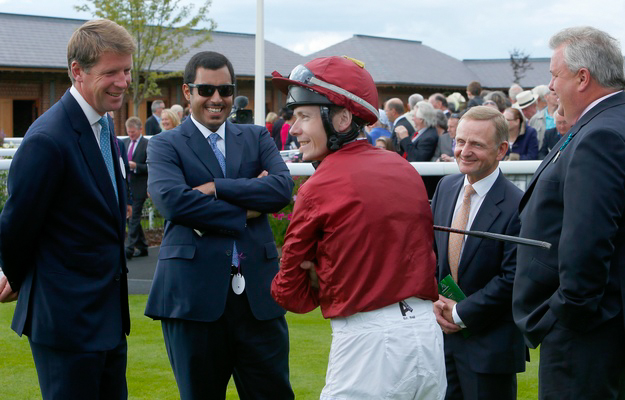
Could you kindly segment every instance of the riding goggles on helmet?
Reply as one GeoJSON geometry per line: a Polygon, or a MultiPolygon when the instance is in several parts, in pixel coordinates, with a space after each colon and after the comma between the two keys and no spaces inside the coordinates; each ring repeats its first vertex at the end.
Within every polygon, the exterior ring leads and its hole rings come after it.
{"type": "Polygon", "coordinates": [[[313,73],[304,65],[299,65],[294,68],[290,74],[288,79],[308,85],[315,85],[326,89],[335,93],[346,97],[364,107],[379,118],[378,110],[366,101],[350,92],[335,85],[323,81],[315,77],[313,73]]]}

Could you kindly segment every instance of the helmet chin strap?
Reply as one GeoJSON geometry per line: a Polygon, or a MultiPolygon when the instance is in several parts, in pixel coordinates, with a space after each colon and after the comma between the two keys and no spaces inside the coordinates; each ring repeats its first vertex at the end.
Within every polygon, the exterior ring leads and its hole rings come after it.
{"type": "Polygon", "coordinates": [[[358,137],[361,127],[359,126],[352,120],[350,128],[347,132],[342,132],[340,133],[335,130],[331,120],[329,107],[325,106],[320,106],[320,111],[323,124],[327,137],[327,147],[332,152],[339,150],[343,145],[354,140],[358,137]]]}

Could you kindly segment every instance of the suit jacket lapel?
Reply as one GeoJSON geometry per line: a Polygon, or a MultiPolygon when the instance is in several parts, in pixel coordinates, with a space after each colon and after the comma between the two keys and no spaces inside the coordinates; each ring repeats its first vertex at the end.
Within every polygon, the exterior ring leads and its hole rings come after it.
{"type": "Polygon", "coordinates": [[[224,176],[218,161],[208,141],[195,125],[191,119],[192,118],[187,118],[183,124],[182,133],[188,137],[187,144],[206,168],[210,171],[214,178],[223,178],[224,176]]]}
{"type": "MultiPolygon", "coordinates": [[[[621,92],[599,103],[585,114],[576,123],[571,129],[572,135],[571,141],[573,141],[578,132],[589,122],[596,116],[603,111],[607,109],[625,102],[625,93],[621,92]]],[[[551,151],[539,166],[534,174],[532,179],[520,202],[519,208],[519,212],[521,212],[530,197],[537,179],[543,171],[552,161],[558,151],[551,151]]],[[[561,141],[568,136],[566,134],[561,141]]]]}
{"type": "Polygon", "coordinates": [[[228,121],[226,123],[226,154],[226,174],[228,178],[237,178],[240,167],[244,144],[240,128],[228,121]]]}
{"type": "MultiPolygon", "coordinates": [[[[101,193],[103,198],[108,206],[112,216],[119,215],[118,204],[115,198],[115,194],[114,189],[100,150],[95,138],[92,128],[82,110],[74,98],[68,91],[63,97],[62,101],[71,117],[69,119],[73,129],[79,136],[78,143],[86,163],[90,170],[101,193]]],[[[117,154],[114,150],[112,154],[117,154]]]]}

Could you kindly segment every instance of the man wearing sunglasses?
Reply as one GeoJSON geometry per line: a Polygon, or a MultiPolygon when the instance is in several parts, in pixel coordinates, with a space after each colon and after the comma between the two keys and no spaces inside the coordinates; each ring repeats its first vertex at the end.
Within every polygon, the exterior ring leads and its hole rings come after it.
{"type": "Polygon", "coordinates": [[[290,399],[294,397],[288,378],[288,332],[283,309],[270,297],[270,282],[278,270],[278,255],[266,214],[278,211],[289,203],[293,184],[290,174],[266,128],[252,125],[236,125],[228,122],[235,92],[235,77],[232,65],[225,56],[214,52],[201,52],[192,57],[185,69],[183,91],[191,106],[191,116],[179,126],[152,138],[148,146],[148,190],[155,205],[167,220],[157,266],[145,313],[150,317],[161,320],[166,347],[182,399],[224,399],[229,378],[233,375],[241,399],[290,399]]]}
{"type": "Polygon", "coordinates": [[[374,81],[360,61],[342,57],[326,57],[315,59],[294,69],[287,79],[274,71],[273,84],[287,95],[286,105],[294,110],[296,120],[290,131],[298,140],[304,161],[321,162],[314,174],[299,190],[293,217],[286,234],[280,271],[272,283],[272,294],[279,304],[293,312],[306,313],[320,306],[324,317],[331,319],[333,334],[326,383],[321,393],[321,400],[340,399],[443,399],[446,386],[442,333],[435,320],[432,301],[438,298],[435,277],[435,256],[433,250],[432,217],[425,188],[420,176],[410,164],[396,153],[372,147],[365,138],[357,139],[364,126],[378,120],[378,94],[374,81]]]}

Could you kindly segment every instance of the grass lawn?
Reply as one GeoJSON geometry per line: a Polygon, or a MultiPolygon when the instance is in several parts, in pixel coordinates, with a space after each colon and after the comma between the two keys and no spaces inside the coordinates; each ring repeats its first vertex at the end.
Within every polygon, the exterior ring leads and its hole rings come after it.
{"type": "MultiPolygon", "coordinates": [[[[178,399],[178,394],[174,378],[166,354],[160,324],[144,316],[143,312],[147,295],[130,295],[130,306],[133,330],[127,340],[129,349],[127,374],[130,399],[178,399]]],[[[291,354],[290,359],[291,382],[297,399],[317,399],[324,384],[327,361],[331,338],[331,329],[328,321],[323,319],[318,309],[306,315],[287,314],[290,331],[291,354]]],[[[9,327],[15,304],[0,304],[0,366],[1,398],[6,399],[41,399],[34,366],[27,339],[18,337],[9,327]]],[[[532,362],[527,364],[527,372],[518,375],[518,400],[532,400],[537,398],[538,351],[531,351],[532,362]]],[[[232,380],[228,390],[227,399],[238,399],[232,380]]]]}

